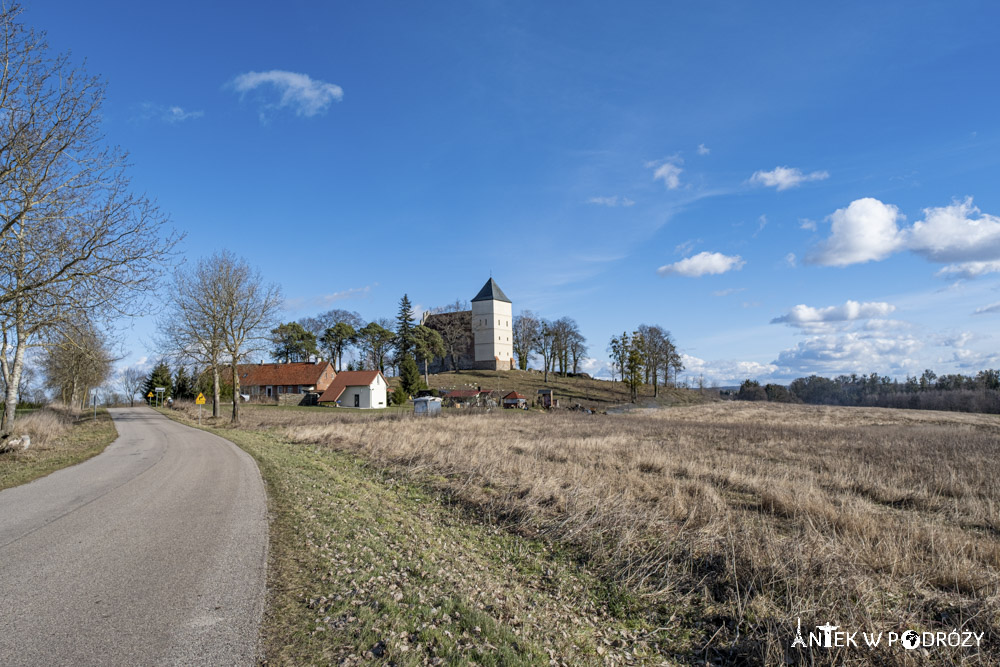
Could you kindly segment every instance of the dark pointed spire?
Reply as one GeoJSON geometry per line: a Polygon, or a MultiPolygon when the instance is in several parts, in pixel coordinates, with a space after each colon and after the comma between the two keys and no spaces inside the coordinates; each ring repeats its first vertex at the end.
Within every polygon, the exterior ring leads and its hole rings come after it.
{"type": "Polygon", "coordinates": [[[511,303],[510,299],[506,296],[492,277],[491,277],[479,292],[472,300],[474,302],[478,301],[493,300],[511,303]]]}

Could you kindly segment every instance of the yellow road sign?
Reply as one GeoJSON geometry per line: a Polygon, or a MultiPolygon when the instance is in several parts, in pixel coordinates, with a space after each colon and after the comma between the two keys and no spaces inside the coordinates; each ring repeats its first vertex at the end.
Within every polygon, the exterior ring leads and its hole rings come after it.
{"type": "Polygon", "coordinates": [[[196,404],[200,405],[204,405],[206,402],[205,395],[204,397],[203,393],[199,393],[197,397],[196,398],[196,404]]]}
{"type": "Polygon", "coordinates": [[[152,398],[154,395],[152,391],[150,391],[147,395],[148,398],[152,398]]]}

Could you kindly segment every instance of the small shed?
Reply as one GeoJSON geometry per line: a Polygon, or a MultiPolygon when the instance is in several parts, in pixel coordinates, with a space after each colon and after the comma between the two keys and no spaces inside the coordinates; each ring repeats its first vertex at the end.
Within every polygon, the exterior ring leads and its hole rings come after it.
{"type": "Polygon", "coordinates": [[[442,405],[442,398],[426,396],[413,399],[414,409],[414,414],[421,415],[429,415],[440,414],[442,405]]]}
{"type": "Polygon", "coordinates": [[[558,400],[554,398],[554,393],[552,389],[540,389],[537,391],[538,397],[537,395],[538,404],[543,407],[546,408],[558,407],[558,400]]]}
{"type": "Polygon", "coordinates": [[[503,407],[510,409],[527,409],[527,397],[520,394],[515,391],[512,391],[503,397],[503,407]]]}

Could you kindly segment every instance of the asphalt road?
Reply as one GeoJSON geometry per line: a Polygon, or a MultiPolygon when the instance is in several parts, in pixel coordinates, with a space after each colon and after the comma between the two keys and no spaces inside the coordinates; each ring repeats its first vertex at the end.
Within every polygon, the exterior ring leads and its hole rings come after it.
{"type": "Polygon", "coordinates": [[[268,540],[265,490],[253,458],[224,439],[176,423],[146,407],[111,410],[120,437],[99,456],[25,485],[0,492],[0,665],[248,665],[257,662],[259,628],[265,602],[265,581],[268,540]]]}

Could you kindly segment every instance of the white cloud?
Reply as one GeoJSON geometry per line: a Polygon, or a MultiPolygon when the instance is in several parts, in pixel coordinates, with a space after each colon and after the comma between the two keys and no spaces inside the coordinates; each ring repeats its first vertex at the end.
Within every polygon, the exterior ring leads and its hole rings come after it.
{"type": "Polygon", "coordinates": [[[332,102],[343,100],[343,91],[340,86],[314,79],[305,74],[279,70],[272,70],[264,72],[250,72],[238,75],[230,84],[241,96],[262,86],[274,87],[281,96],[278,102],[265,105],[265,108],[292,108],[297,115],[309,117],[324,113],[332,102]]]}
{"type": "Polygon", "coordinates": [[[698,145],[697,151],[699,155],[710,155],[711,149],[707,147],[703,143],[698,145]]]}
{"type": "Polygon", "coordinates": [[[777,365],[750,361],[728,360],[716,360],[708,361],[686,354],[681,353],[681,358],[684,368],[683,372],[689,381],[697,381],[698,377],[703,377],[708,385],[712,384],[726,386],[737,385],[749,378],[766,381],[771,378],[778,370],[777,365]]]}
{"type": "Polygon", "coordinates": [[[894,311],[895,307],[887,302],[870,302],[860,303],[849,299],[842,305],[816,308],[800,304],[793,307],[789,313],[771,320],[772,325],[783,323],[798,327],[837,322],[843,322],[883,317],[894,311]]]}
{"type": "Polygon", "coordinates": [[[829,177],[829,173],[825,171],[816,171],[806,174],[797,168],[791,168],[784,166],[779,166],[770,171],[757,171],[749,178],[750,183],[771,187],[775,187],[779,192],[799,185],[805,182],[824,180],[829,177]]]}
{"type": "Polygon", "coordinates": [[[680,275],[690,277],[697,277],[709,274],[721,274],[733,270],[740,270],[746,262],[739,256],[727,256],[717,252],[702,252],[693,256],[668,265],[663,266],[658,269],[659,275],[680,275]]]}
{"type": "Polygon", "coordinates": [[[832,224],[831,236],[817,247],[810,259],[819,264],[839,266],[880,260],[895,252],[907,249],[931,261],[952,262],[935,274],[940,277],[955,275],[970,278],[1000,271],[1000,217],[982,213],[973,203],[971,198],[945,206],[924,209],[924,218],[907,228],[900,228],[897,223],[903,219],[897,208],[873,198],[854,200],[847,208],[836,210],[830,217],[832,224]]]}
{"type": "Polygon", "coordinates": [[[979,314],[1000,313],[1000,301],[995,303],[981,307],[975,310],[973,314],[979,314]]]}
{"type": "Polygon", "coordinates": [[[901,375],[920,365],[913,357],[925,345],[919,338],[909,333],[873,332],[854,331],[810,336],[792,348],[781,351],[774,363],[781,368],[783,376],[794,377],[815,374],[830,376],[847,373],[863,373],[876,372],[893,375],[901,375]]]}
{"type": "Polygon", "coordinates": [[[800,229],[812,231],[816,231],[817,227],[817,223],[809,218],[804,218],[799,220],[800,229]]]}
{"type": "Polygon", "coordinates": [[[988,261],[993,268],[997,266],[996,260],[1000,260],[1000,217],[984,214],[974,205],[970,197],[960,202],[956,201],[949,206],[924,209],[925,220],[915,222],[907,233],[907,247],[933,261],[978,263],[978,267],[985,268],[988,261]]]}
{"type": "Polygon", "coordinates": [[[683,162],[679,157],[673,157],[662,163],[657,162],[647,163],[647,166],[655,167],[653,178],[655,180],[662,180],[668,189],[673,190],[678,189],[680,185],[679,177],[683,170],[679,165],[683,162]]]}
{"type": "Polygon", "coordinates": [[[139,105],[139,113],[138,118],[142,120],[155,120],[172,124],[187,120],[199,118],[204,116],[204,111],[188,111],[179,106],[165,106],[148,102],[139,105]]]}
{"type": "Polygon", "coordinates": [[[628,207],[633,206],[636,202],[626,197],[622,197],[621,199],[616,195],[608,197],[593,197],[587,200],[587,203],[592,204],[610,207],[615,207],[619,206],[628,207]]]}
{"type": "Polygon", "coordinates": [[[712,292],[713,296],[720,297],[728,296],[742,292],[748,288],[743,287],[741,288],[729,288],[712,292]]]}
{"type": "Polygon", "coordinates": [[[974,261],[948,265],[934,274],[938,277],[944,277],[952,275],[957,275],[964,278],[974,278],[991,273],[1000,272],[1000,261],[974,261]]]}
{"type": "Polygon", "coordinates": [[[795,254],[791,252],[785,255],[785,262],[787,266],[793,268],[797,266],[797,258],[795,254]]]}
{"type": "Polygon", "coordinates": [[[848,207],[835,211],[830,217],[832,224],[832,234],[827,240],[819,245],[811,260],[822,265],[843,266],[856,263],[880,260],[902,247],[904,240],[896,224],[902,217],[897,208],[873,198],[863,198],[852,202],[848,207]]]}

